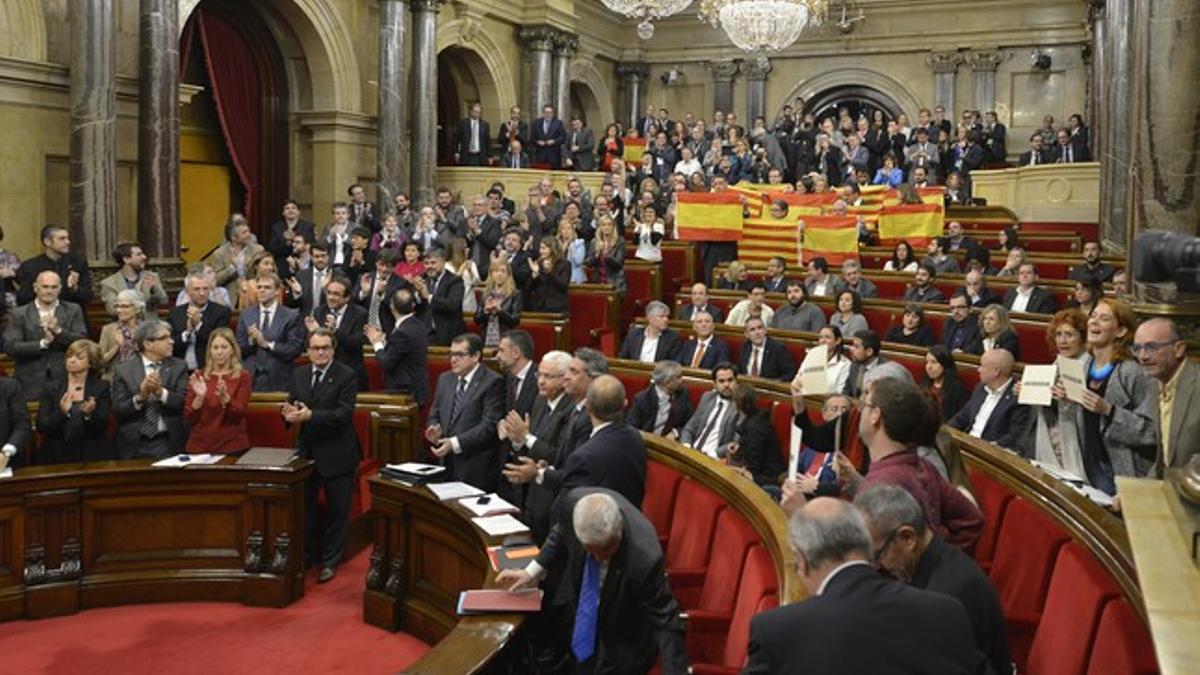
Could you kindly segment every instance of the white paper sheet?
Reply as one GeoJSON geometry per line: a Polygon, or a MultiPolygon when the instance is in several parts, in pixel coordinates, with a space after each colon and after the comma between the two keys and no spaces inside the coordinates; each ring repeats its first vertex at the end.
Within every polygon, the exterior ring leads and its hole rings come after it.
{"type": "Polygon", "coordinates": [[[2,471],[0,471],[0,479],[7,478],[12,478],[14,474],[13,475],[13,470],[11,467],[7,467],[2,471]]]}
{"type": "Polygon", "coordinates": [[[441,473],[445,471],[445,467],[438,465],[414,462],[406,462],[399,464],[387,464],[385,467],[391,470],[421,476],[433,476],[441,473]]]}
{"type": "Polygon", "coordinates": [[[220,461],[223,456],[215,454],[180,454],[171,456],[155,462],[151,465],[158,467],[178,468],[193,465],[199,465],[214,464],[220,461]]]}
{"type": "Polygon", "coordinates": [[[1075,402],[1082,402],[1083,394],[1087,386],[1083,361],[1060,356],[1057,360],[1058,377],[1064,388],[1068,399],[1075,402]]]}
{"type": "Polygon", "coordinates": [[[827,370],[827,351],[824,345],[819,344],[807,350],[800,369],[803,392],[805,396],[816,396],[829,394],[829,380],[827,370]]]}
{"type": "Polygon", "coordinates": [[[490,536],[502,536],[512,534],[529,532],[529,528],[511,515],[507,514],[493,516],[472,518],[472,522],[480,529],[490,536]]]}
{"type": "Polygon", "coordinates": [[[802,447],[802,431],[793,421],[791,429],[791,434],[789,454],[788,479],[795,479],[798,469],[798,465],[802,447]]]}
{"type": "Polygon", "coordinates": [[[440,501],[448,501],[483,495],[483,491],[473,486],[463,482],[457,481],[440,483],[431,483],[426,486],[440,501]]]}
{"type": "Polygon", "coordinates": [[[1027,405],[1046,406],[1050,405],[1053,399],[1051,389],[1056,379],[1057,373],[1057,365],[1025,365],[1021,381],[1021,392],[1018,400],[1020,404],[1027,405]]]}
{"type": "Polygon", "coordinates": [[[487,516],[511,513],[519,513],[521,509],[501,498],[495,492],[487,495],[468,497],[457,502],[476,516],[487,516]],[[486,499],[486,503],[480,503],[480,499],[486,499]]]}

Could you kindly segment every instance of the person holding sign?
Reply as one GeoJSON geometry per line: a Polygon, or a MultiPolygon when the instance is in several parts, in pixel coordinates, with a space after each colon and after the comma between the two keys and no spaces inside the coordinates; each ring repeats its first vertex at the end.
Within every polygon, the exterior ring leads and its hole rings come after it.
{"type": "Polygon", "coordinates": [[[1086,369],[1091,357],[1086,348],[1087,316],[1077,309],[1065,309],[1054,314],[1047,329],[1047,339],[1058,355],[1055,365],[1056,377],[1051,390],[1052,400],[1049,405],[1036,407],[1027,442],[1027,453],[1039,462],[1053,470],[1083,479],[1086,475],[1082,461],[1082,442],[1073,425],[1063,422],[1068,408],[1074,405],[1066,396],[1060,377],[1062,371],[1069,367],[1064,362],[1074,363],[1081,376],[1086,369]]]}
{"type": "Polygon", "coordinates": [[[773,495],[778,495],[778,488],[784,469],[780,448],[780,441],[771,422],[768,411],[757,407],[757,397],[754,387],[745,382],[739,382],[733,392],[733,400],[737,410],[736,440],[729,445],[726,457],[728,463],[743,468],[757,484],[773,495]]]}

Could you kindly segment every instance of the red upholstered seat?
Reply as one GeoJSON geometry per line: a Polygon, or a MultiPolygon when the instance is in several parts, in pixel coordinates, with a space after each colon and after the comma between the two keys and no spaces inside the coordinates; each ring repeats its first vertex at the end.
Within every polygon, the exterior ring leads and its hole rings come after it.
{"type": "Polygon", "coordinates": [[[739,583],[732,616],[728,624],[723,645],[719,652],[713,653],[694,641],[693,635],[698,635],[708,627],[702,619],[692,620],[689,615],[689,652],[694,673],[718,674],[737,673],[744,665],[747,657],[750,621],[754,615],[768,611],[778,606],[778,580],[773,560],[768,552],[760,545],[754,545],[748,552],[739,583]],[[706,651],[694,654],[690,649],[693,645],[706,651]]]}
{"type": "Polygon", "coordinates": [[[652,461],[647,463],[646,486],[642,504],[642,512],[654,526],[661,544],[665,545],[670,532],[677,492],[682,476],[678,471],[661,463],[652,461]]]}
{"type": "Polygon", "coordinates": [[[696,594],[687,594],[679,599],[682,607],[692,618],[702,616],[713,622],[727,622],[731,617],[736,597],[736,593],[746,554],[750,547],[761,542],[761,538],[745,518],[734,509],[726,508],[719,515],[704,579],[696,594]]]}
{"type": "Polygon", "coordinates": [[[1013,493],[982,471],[969,470],[970,478],[976,500],[984,516],[984,529],[974,551],[975,559],[985,571],[990,571],[1001,526],[1009,503],[1013,498],[1013,493]]]}
{"type": "Polygon", "coordinates": [[[1054,362],[1056,356],[1046,339],[1046,322],[1013,321],[1013,328],[1017,335],[1021,351],[1021,361],[1027,363],[1041,364],[1054,362]]]}
{"type": "Polygon", "coordinates": [[[1107,603],[1102,611],[1087,669],[1087,675],[1151,675],[1159,672],[1152,640],[1143,622],[1125,599],[1118,598],[1107,603]]]}
{"type": "Polygon", "coordinates": [[[1023,664],[1042,614],[1051,573],[1059,550],[1068,538],[1065,532],[1043,512],[1024,499],[1014,498],[1009,504],[1000,528],[990,575],[996,588],[1008,628],[1010,651],[1018,664],[1023,664]]]}
{"type": "Polygon", "coordinates": [[[287,428],[277,406],[257,405],[251,405],[246,412],[246,425],[252,446],[296,448],[295,436],[296,430],[287,428]]]}
{"type": "Polygon", "coordinates": [[[611,289],[595,289],[572,287],[568,295],[570,314],[574,319],[570,323],[570,333],[571,345],[575,348],[586,346],[596,348],[611,357],[616,355],[621,340],[617,333],[620,308],[611,289]]]}
{"type": "Polygon", "coordinates": [[[1023,671],[1033,675],[1084,675],[1103,607],[1109,600],[1119,596],[1120,592],[1112,578],[1086,548],[1074,542],[1069,542],[1062,547],[1056,561],[1041,620],[1038,625],[1023,671]]]}
{"type": "Polygon", "coordinates": [[[684,598],[693,597],[703,582],[709,560],[716,522],[726,503],[722,497],[701,483],[691,479],[683,479],[680,484],[672,516],[666,551],[666,564],[671,586],[682,602],[684,598]]]}
{"type": "Polygon", "coordinates": [[[371,355],[364,358],[365,368],[367,372],[368,382],[368,391],[385,391],[385,382],[382,368],[377,359],[371,355]]]}
{"type": "Polygon", "coordinates": [[[868,324],[868,327],[882,339],[892,324],[894,316],[894,311],[890,309],[877,307],[864,307],[862,313],[868,324]]]}
{"type": "Polygon", "coordinates": [[[626,326],[637,317],[644,316],[646,306],[650,300],[661,299],[662,292],[661,279],[661,270],[658,264],[634,259],[629,255],[625,267],[627,290],[622,302],[621,315],[621,325],[626,326]]]}
{"type": "Polygon", "coordinates": [[[668,242],[664,241],[661,246],[662,252],[662,261],[663,287],[667,289],[678,289],[682,287],[689,286],[698,279],[696,264],[698,258],[694,247],[688,242],[668,242]]]}

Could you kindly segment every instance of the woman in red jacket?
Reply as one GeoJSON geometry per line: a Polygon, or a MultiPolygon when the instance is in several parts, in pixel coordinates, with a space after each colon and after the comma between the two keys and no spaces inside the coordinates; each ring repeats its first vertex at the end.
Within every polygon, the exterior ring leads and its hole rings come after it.
{"type": "Polygon", "coordinates": [[[185,404],[185,419],[192,426],[186,448],[188,453],[233,453],[246,450],[250,445],[245,419],[251,391],[250,373],[242,367],[240,353],[233,331],[227,327],[212,331],[208,341],[205,369],[194,371],[190,379],[185,404]]]}

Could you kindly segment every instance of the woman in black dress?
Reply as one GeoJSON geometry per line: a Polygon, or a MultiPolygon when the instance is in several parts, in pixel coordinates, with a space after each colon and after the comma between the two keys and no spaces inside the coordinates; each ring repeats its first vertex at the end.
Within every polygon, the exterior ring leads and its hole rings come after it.
{"type": "Polygon", "coordinates": [[[102,358],[98,344],[90,340],[76,340],[65,351],[65,374],[62,379],[51,381],[43,391],[37,418],[37,426],[42,438],[36,464],[46,464],[112,460],[111,446],[107,436],[111,405],[110,387],[101,374],[102,358]]]}

